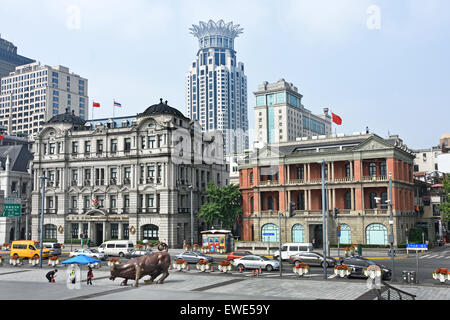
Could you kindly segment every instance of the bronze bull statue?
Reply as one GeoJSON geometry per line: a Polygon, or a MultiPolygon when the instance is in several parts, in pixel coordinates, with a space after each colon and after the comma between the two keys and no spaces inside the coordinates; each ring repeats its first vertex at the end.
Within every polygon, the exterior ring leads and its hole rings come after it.
{"type": "Polygon", "coordinates": [[[147,275],[151,276],[150,281],[153,282],[159,275],[164,274],[157,283],[162,284],[169,274],[168,270],[171,262],[170,256],[168,252],[168,246],[164,243],[160,243],[158,246],[159,252],[152,253],[139,257],[131,259],[128,263],[121,265],[117,265],[113,264],[111,267],[111,273],[109,279],[113,281],[117,277],[126,279],[120,284],[126,286],[129,279],[135,279],[134,286],[138,288],[138,282],[143,276],[147,275]]]}

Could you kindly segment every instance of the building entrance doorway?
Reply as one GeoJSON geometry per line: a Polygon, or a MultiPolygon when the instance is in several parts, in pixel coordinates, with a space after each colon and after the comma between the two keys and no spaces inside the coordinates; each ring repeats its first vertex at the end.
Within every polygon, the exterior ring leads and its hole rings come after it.
{"type": "Polygon", "coordinates": [[[95,242],[97,246],[101,245],[104,239],[103,238],[103,224],[96,224],[96,230],[95,237],[96,235],[95,242]]]}
{"type": "Polygon", "coordinates": [[[315,240],[315,248],[322,248],[323,246],[323,229],[322,224],[311,224],[313,225],[309,225],[309,242],[314,243],[315,240]]]}

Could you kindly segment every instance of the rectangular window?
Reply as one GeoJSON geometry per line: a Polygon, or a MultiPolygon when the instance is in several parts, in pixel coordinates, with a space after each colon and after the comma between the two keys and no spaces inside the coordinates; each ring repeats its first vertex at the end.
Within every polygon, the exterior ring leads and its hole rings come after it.
{"type": "Polygon", "coordinates": [[[125,138],[124,141],[124,151],[130,151],[131,149],[131,138],[125,138]]]}
{"type": "Polygon", "coordinates": [[[111,152],[113,153],[117,152],[117,139],[111,139],[111,152]]]}
{"type": "Polygon", "coordinates": [[[257,96],[256,99],[256,106],[265,106],[265,95],[260,95],[262,96],[257,96]]]}

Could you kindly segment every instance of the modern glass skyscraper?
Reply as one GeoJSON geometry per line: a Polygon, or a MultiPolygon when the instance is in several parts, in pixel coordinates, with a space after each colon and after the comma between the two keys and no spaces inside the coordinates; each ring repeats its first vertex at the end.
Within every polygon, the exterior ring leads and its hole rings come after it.
{"type": "Polygon", "coordinates": [[[0,78],[8,76],[10,72],[14,72],[16,66],[28,64],[34,62],[34,60],[21,56],[17,54],[17,47],[12,43],[0,37],[0,78]]]}
{"type": "Polygon", "coordinates": [[[207,23],[201,21],[190,29],[191,33],[199,39],[199,48],[196,59],[192,63],[190,71],[186,76],[186,100],[188,117],[199,121],[204,131],[221,130],[225,138],[225,155],[240,153],[249,147],[247,101],[247,78],[244,72],[244,66],[243,62],[237,62],[236,53],[234,49],[234,40],[244,30],[232,22],[226,23],[222,20],[215,22],[211,20],[207,23]]]}

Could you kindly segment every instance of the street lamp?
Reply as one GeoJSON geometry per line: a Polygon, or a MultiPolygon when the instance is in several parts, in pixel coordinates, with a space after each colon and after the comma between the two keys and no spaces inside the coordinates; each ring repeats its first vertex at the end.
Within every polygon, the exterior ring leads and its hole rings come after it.
{"type": "Polygon", "coordinates": [[[394,251],[394,230],[393,226],[394,222],[393,218],[392,187],[392,174],[393,173],[389,172],[389,200],[386,201],[389,203],[390,213],[390,217],[389,221],[390,227],[390,249],[391,253],[392,271],[392,276],[391,280],[392,282],[396,282],[395,272],[394,251]]]}
{"type": "Polygon", "coordinates": [[[279,211],[278,217],[279,235],[279,262],[280,266],[279,267],[280,273],[280,277],[282,277],[282,249],[281,232],[281,216],[284,215],[280,212],[279,211]]]}
{"type": "Polygon", "coordinates": [[[44,217],[45,197],[45,180],[47,179],[44,174],[40,177],[42,185],[41,198],[41,212],[40,231],[40,255],[39,259],[40,263],[40,268],[42,268],[42,262],[43,242],[43,229],[44,217]]]}
{"type": "Polygon", "coordinates": [[[322,229],[323,235],[323,258],[324,256],[323,271],[324,278],[326,281],[327,277],[327,252],[326,247],[327,249],[326,240],[327,240],[326,233],[327,228],[326,227],[326,207],[325,175],[325,162],[323,159],[321,163],[322,186],[322,203],[323,225],[322,229]]]}
{"type": "Polygon", "coordinates": [[[190,203],[191,201],[190,210],[191,228],[191,250],[193,250],[193,239],[194,229],[193,222],[194,224],[193,213],[193,185],[189,185],[190,193],[190,203]]]}

